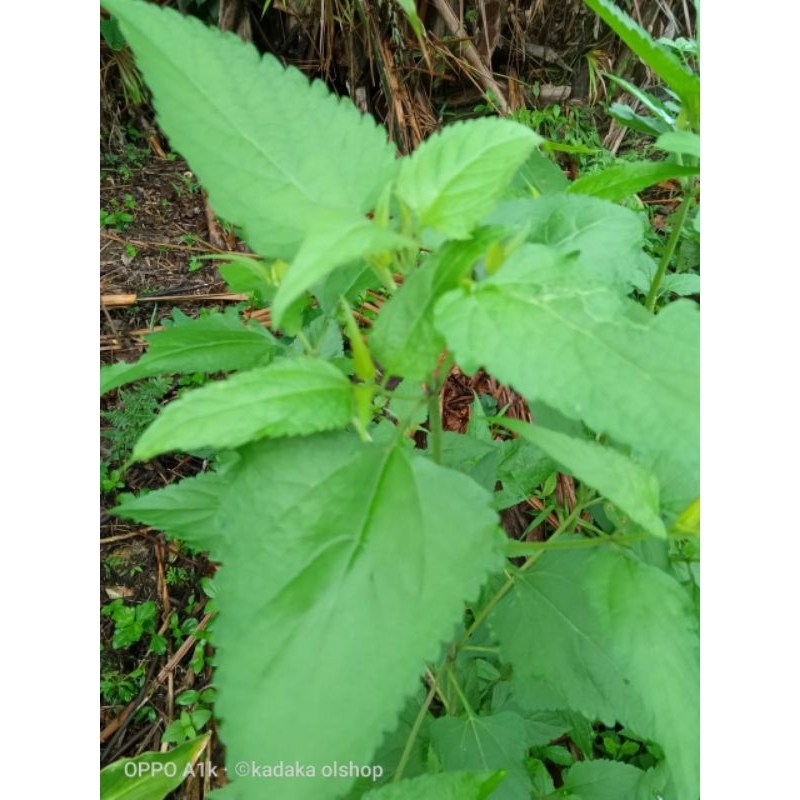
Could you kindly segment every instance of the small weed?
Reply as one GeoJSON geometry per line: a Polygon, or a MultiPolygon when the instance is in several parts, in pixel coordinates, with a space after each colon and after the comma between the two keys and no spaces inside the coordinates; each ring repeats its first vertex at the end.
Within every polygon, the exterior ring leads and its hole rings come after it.
{"type": "Polygon", "coordinates": [[[114,631],[112,639],[112,648],[116,650],[126,648],[141,641],[146,635],[149,639],[148,651],[158,654],[163,654],[166,650],[167,640],[156,633],[156,624],[158,613],[156,603],[152,600],[144,602],[134,606],[126,606],[121,599],[115,599],[102,607],[101,612],[103,616],[110,617],[114,623],[114,631]]]}
{"type": "Polygon", "coordinates": [[[188,271],[191,273],[197,272],[205,266],[206,266],[205,262],[197,256],[190,256],[188,264],[188,271]]]}
{"type": "Polygon", "coordinates": [[[114,468],[110,468],[108,462],[101,460],[100,469],[100,489],[102,494],[107,494],[126,487],[122,478],[123,470],[114,468]]]}
{"type": "Polygon", "coordinates": [[[165,581],[168,586],[172,586],[185,584],[189,582],[191,577],[189,572],[185,568],[171,566],[167,568],[165,576],[165,581]]]}
{"type": "Polygon", "coordinates": [[[129,243],[124,246],[124,251],[127,256],[131,259],[135,258],[138,253],[137,248],[133,245],[129,243]]]}
{"type": "MultiPolygon", "coordinates": [[[[113,410],[102,412],[101,417],[110,426],[101,433],[107,442],[109,447],[108,464],[121,464],[128,458],[137,439],[154,419],[160,402],[173,383],[171,379],[161,377],[142,381],[128,390],[119,389],[119,407],[113,410]]],[[[110,472],[107,477],[111,479],[110,472]]]]}

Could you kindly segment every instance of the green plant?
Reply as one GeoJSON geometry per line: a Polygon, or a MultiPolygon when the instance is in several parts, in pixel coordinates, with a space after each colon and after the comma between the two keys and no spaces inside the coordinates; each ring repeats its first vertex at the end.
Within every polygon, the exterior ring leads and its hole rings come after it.
{"type": "Polygon", "coordinates": [[[182,708],[179,717],[170,724],[162,735],[162,743],[181,743],[188,740],[194,739],[210,720],[212,715],[211,707],[216,697],[216,691],[212,686],[200,691],[192,689],[184,691],[175,698],[176,705],[182,708]]]}
{"type": "MultiPolygon", "coordinates": [[[[133,461],[171,451],[217,453],[213,470],[141,497],[125,499],[115,512],[165,531],[222,564],[215,576],[215,709],[228,765],[249,764],[249,775],[231,771],[221,797],[263,798],[265,770],[299,764],[304,780],[266,775],[281,798],[523,798],[559,795],[697,800],[699,772],[697,575],[687,568],[687,544],[699,537],[699,308],[690,300],[676,300],[655,313],[632,298],[643,270],[661,282],[645,251],[642,217],[615,203],[653,181],[687,174],[680,165],[642,164],[571,184],[538,148],[542,137],[513,121],[489,117],[450,126],[400,160],[373,121],[293,70],[191,19],[137,0],[108,0],[150,86],[161,124],[208,191],[213,208],[237,223],[260,260],[231,262],[269,305],[275,336],[230,312],[193,320],[177,315],[167,329],[150,335],[143,359],[102,369],[103,391],[156,374],[232,373],[183,394],[164,408],[134,446],[133,461]],[[443,431],[439,395],[454,363],[469,375],[482,368],[523,395],[537,424],[523,423],[477,398],[466,436],[443,431]],[[622,741],[596,748],[593,725],[612,731],[619,724],[660,748],[658,759],[637,768],[622,741]],[[518,540],[504,535],[497,513],[531,499],[543,507],[518,540]],[[385,297],[368,332],[360,329],[354,309],[366,290],[385,297]],[[575,497],[558,490],[558,473],[571,476],[575,497]],[[246,98],[223,90],[230,81],[253,88],[246,98]],[[546,538],[526,535],[546,523],[546,538]]],[[[634,50],[658,65],[662,48],[634,50]]],[[[187,710],[180,731],[198,727],[187,710]]]]}
{"type": "Polygon", "coordinates": [[[150,652],[159,654],[165,652],[166,646],[166,638],[156,633],[156,625],[158,610],[154,601],[148,601],[132,606],[127,606],[122,599],[115,599],[102,607],[101,612],[103,616],[110,617],[114,623],[112,646],[115,650],[125,648],[137,643],[147,634],[148,640],[148,648],[150,652]]]}
{"type": "MultiPolygon", "coordinates": [[[[127,460],[136,442],[143,432],[155,419],[157,410],[162,399],[173,383],[169,378],[154,377],[143,381],[130,388],[120,390],[118,407],[101,413],[101,417],[106,424],[101,436],[108,445],[108,457],[101,465],[101,486],[109,486],[108,491],[121,486],[110,486],[115,471],[110,464],[119,464],[127,460]]],[[[117,474],[116,482],[121,481],[121,474],[117,474]]]]}

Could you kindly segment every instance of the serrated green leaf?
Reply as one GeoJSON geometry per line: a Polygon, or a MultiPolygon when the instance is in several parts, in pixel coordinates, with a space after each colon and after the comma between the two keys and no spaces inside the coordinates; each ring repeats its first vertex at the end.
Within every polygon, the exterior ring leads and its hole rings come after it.
{"type": "Polygon", "coordinates": [[[148,344],[148,352],[133,364],[122,362],[101,368],[101,394],[133,381],[156,375],[227,371],[247,369],[268,361],[278,346],[274,337],[261,326],[247,326],[235,314],[225,313],[185,321],[144,337],[148,344]]]}
{"type": "MultiPolygon", "coordinates": [[[[577,264],[591,277],[627,291],[641,268],[645,229],[641,218],[630,210],[601,199],[578,194],[557,194],[534,199],[517,200],[500,203],[488,219],[489,223],[516,228],[528,227],[527,242],[546,245],[560,256],[574,255],[577,264]]],[[[508,272],[507,264],[500,271],[508,272]]],[[[518,251],[514,255],[520,258],[522,254],[518,251]]]]}
{"type": "Polygon", "coordinates": [[[589,195],[617,202],[637,193],[650,186],[669,179],[693,176],[699,173],[699,167],[684,166],[662,162],[657,163],[644,161],[617,164],[604,170],[581,177],[571,184],[568,193],[589,195]]]}
{"type": "MultiPolygon", "coordinates": [[[[490,507],[490,496],[465,477],[430,462],[408,450],[362,445],[353,434],[335,433],[292,439],[264,440],[240,449],[240,459],[220,481],[222,492],[219,509],[208,536],[212,559],[222,564],[216,575],[218,616],[214,628],[219,696],[214,709],[219,715],[230,773],[235,762],[324,764],[368,764],[380,735],[393,726],[407,696],[415,690],[426,659],[433,659],[463,614],[463,601],[474,599],[485,576],[502,565],[503,538],[490,507]]],[[[346,791],[353,778],[325,778],[318,774],[314,779],[270,779],[271,790],[286,800],[325,800],[346,791]]],[[[219,797],[262,798],[264,780],[236,778],[219,797]]]]}
{"type": "Polygon", "coordinates": [[[629,764],[606,760],[581,761],[571,766],[563,775],[563,788],[565,792],[573,794],[583,800],[639,800],[639,790],[647,776],[645,772],[629,764]]]}
{"type": "Polygon", "coordinates": [[[577,439],[539,426],[529,425],[514,419],[503,419],[501,424],[532,442],[565,467],[568,472],[606,496],[645,530],[655,536],[666,538],[666,529],[659,515],[659,488],[655,476],[646,468],[619,452],[594,442],[577,439]]]}
{"type": "Polygon", "coordinates": [[[495,495],[494,506],[498,509],[504,509],[521,501],[528,497],[534,489],[546,480],[549,475],[555,471],[555,463],[540,448],[525,440],[518,439],[505,441],[500,444],[499,459],[497,470],[497,478],[502,484],[502,488],[495,495]]]}
{"type": "Polygon", "coordinates": [[[468,123],[458,123],[448,126],[422,143],[410,158],[404,159],[397,178],[396,193],[416,215],[420,229],[430,228],[451,238],[465,238],[492,207],[518,168],[543,139],[524,125],[497,118],[485,118],[468,123]]]}
{"type": "Polygon", "coordinates": [[[119,503],[113,510],[115,514],[124,518],[139,520],[150,526],[167,531],[196,549],[215,548],[209,543],[213,535],[212,521],[218,510],[224,486],[218,473],[204,473],[156,491],[137,496],[122,496],[119,503]]]}
{"type": "Polygon", "coordinates": [[[700,138],[698,134],[688,131],[671,131],[663,134],[656,141],[655,146],[668,152],[683,154],[692,156],[698,159],[700,158],[700,138]]]}
{"type": "Polygon", "coordinates": [[[453,289],[498,236],[488,231],[478,231],[470,240],[448,242],[429,256],[420,267],[405,279],[403,284],[382,308],[369,336],[370,346],[388,374],[402,376],[412,381],[429,378],[444,347],[444,339],[433,327],[433,310],[435,303],[444,293],[453,289]]]}
{"type": "Polygon", "coordinates": [[[513,666],[516,679],[543,681],[560,700],[561,705],[608,724],[619,721],[663,747],[676,798],[697,798],[699,793],[699,642],[696,619],[689,596],[678,582],[661,570],[636,561],[621,552],[604,549],[589,553],[577,550],[548,551],[533,568],[518,574],[513,588],[490,615],[490,623],[499,640],[501,656],[513,666]]]}
{"type": "Polygon", "coordinates": [[[523,763],[523,758],[526,748],[526,721],[515,712],[505,711],[486,716],[471,716],[467,718],[443,717],[436,719],[431,726],[431,738],[446,770],[461,770],[506,769],[507,777],[491,796],[493,800],[528,800],[530,796],[530,781],[523,763]]]}
{"type": "Polygon", "coordinates": [[[525,286],[527,263],[522,256],[517,262],[510,260],[496,276],[468,294],[461,289],[444,296],[436,307],[436,323],[462,368],[470,374],[481,367],[531,400],[539,399],[571,418],[583,420],[594,432],[604,433],[643,452],[670,454],[679,461],[692,463],[699,448],[699,313],[695,304],[677,300],[653,317],[636,304],[602,287],[536,286],[535,263],[529,285],[525,286]]]}
{"type": "Polygon", "coordinates": [[[162,800],[183,782],[185,775],[191,774],[193,765],[208,742],[210,734],[206,734],[181,745],[168,752],[146,752],[134,758],[121,759],[100,770],[100,800],[162,800]]]}
{"type": "Polygon", "coordinates": [[[694,124],[699,124],[699,111],[700,81],[697,75],[691,72],[674,53],[656,43],[647,32],[610,0],[585,0],[586,4],[606,23],[639,58],[666,82],[682,100],[694,124]]]}
{"type": "Polygon", "coordinates": [[[272,307],[272,316],[274,324],[279,327],[289,306],[307,290],[338,267],[349,263],[358,258],[364,258],[372,254],[415,247],[415,243],[406,237],[379,226],[366,218],[349,222],[342,221],[329,228],[316,231],[305,240],[281,282],[272,307]]]}
{"type": "Polygon", "coordinates": [[[662,290],[672,292],[680,296],[687,296],[700,294],[700,276],[695,273],[682,273],[678,274],[672,273],[664,276],[662,283],[662,290]]]}
{"type": "Polygon", "coordinates": [[[302,356],[296,359],[279,361],[267,366],[238,374],[223,381],[215,382],[186,393],[165,408],[139,440],[132,455],[133,460],[146,460],[156,455],[173,450],[190,451],[203,448],[230,449],[263,437],[292,436],[346,427],[352,416],[352,387],[350,381],[330,363],[302,356]]]}
{"type": "Polygon", "coordinates": [[[392,179],[397,167],[394,150],[385,133],[368,115],[362,115],[350,101],[336,99],[321,82],[310,83],[298,69],[284,67],[273,55],[260,56],[252,45],[173,10],[135,0],[108,0],[103,5],[116,15],[150,89],[160,124],[174,148],[184,156],[209,194],[209,201],[217,213],[243,227],[245,240],[261,255],[292,258],[309,233],[332,219],[346,218],[354,222],[373,207],[386,183],[392,179]]]}
{"type": "Polygon", "coordinates": [[[364,795],[363,800],[484,800],[491,795],[493,790],[503,778],[503,772],[451,772],[432,775],[426,775],[386,786],[364,795]]]}

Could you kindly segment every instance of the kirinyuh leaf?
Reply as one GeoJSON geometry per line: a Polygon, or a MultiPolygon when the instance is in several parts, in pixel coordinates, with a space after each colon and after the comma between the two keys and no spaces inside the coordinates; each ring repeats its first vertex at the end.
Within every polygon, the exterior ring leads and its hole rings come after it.
{"type": "Polygon", "coordinates": [[[419,230],[430,228],[451,238],[465,238],[490,210],[518,168],[543,139],[526,126],[499,118],[485,118],[468,123],[456,123],[431,136],[408,158],[404,159],[397,178],[396,192],[417,217],[419,230]]]}
{"type": "Polygon", "coordinates": [[[555,252],[564,256],[577,253],[577,261],[595,281],[600,281],[627,291],[641,270],[645,229],[641,218],[631,211],[598,198],[575,194],[551,194],[535,199],[519,199],[500,203],[487,220],[491,224],[506,226],[511,230],[528,229],[527,242],[548,245],[555,252]]]}
{"type": "MultiPolygon", "coordinates": [[[[404,448],[389,449],[360,443],[354,434],[340,432],[292,439],[262,440],[239,450],[240,460],[221,478],[219,510],[206,530],[212,559],[222,564],[216,575],[218,616],[215,626],[217,711],[232,783],[220,791],[220,798],[263,799],[265,779],[235,777],[235,763],[315,765],[316,777],[269,779],[270,791],[283,800],[327,800],[345,793],[355,777],[323,777],[319,770],[329,764],[368,764],[381,735],[392,728],[407,696],[414,692],[426,660],[437,659],[441,642],[451,636],[463,613],[463,603],[476,597],[484,578],[502,566],[504,539],[491,508],[491,497],[467,477],[438,466],[404,448]]],[[[129,516],[146,523],[151,514],[134,510],[129,516]]],[[[173,506],[182,486],[174,487],[173,506]]]]}
{"type": "MultiPolygon", "coordinates": [[[[596,433],[604,433],[645,453],[669,454],[688,465],[694,462],[699,446],[699,313],[696,305],[688,301],[675,301],[654,317],[633,302],[599,285],[558,285],[553,263],[540,277],[537,272],[539,249],[517,251],[493,278],[479,285],[474,291],[457,290],[444,296],[436,307],[436,323],[461,367],[470,374],[481,367],[531,400],[541,400],[568,417],[582,420],[596,433]]],[[[563,264],[564,273],[571,267],[568,261],[563,264]]]]}
{"type": "Polygon", "coordinates": [[[599,759],[588,761],[577,762],[563,773],[563,789],[565,794],[575,796],[583,800],[638,800],[641,796],[640,791],[648,781],[648,774],[632,765],[620,762],[599,759]]]}
{"type": "Polygon", "coordinates": [[[688,594],[678,582],[659,569],[637,561],[620,552],[605,548],[588,553],[578,550],[548,551],[533,568],[517,574],[514,586],[488,618],[499,640],[501,656],[513,666],[519,701],[523,702],[525,681],[544,683],[553,695],[552,707],[570,708],[611,725],[618,721],[659,744],[665,753],[665,764],[676,798],[696,800],[699,794],[699,641],[697,622],[688,594]]]}
{"type": "Polygon", "coordinates": [[[618,202],[648,187],[666,180],[689,177],[699,173],[698,167],[658,162],[643,161],[618,164],[598,172],[583,176],[572,183],[567,191],[573,194],[583,194],[618,202]]]}
{"type": "Polygon", "coordinates": [[[137,442],[132,456],[133,460],[145,460],[162,453],[174,450],[191,451],[204,448],[231,449],[260,438],[298,435],[346,427],[352,416],[352,384],[342,373],[329,363],[316,359],[302,357],[278,361],[266,367],[250,370],[188,392],[165,408],[137,442]]]}
{"type": "Polygon", "coordinates": [[[255,48],[233,35],[203,25],[198,19],[139,0],[108,0],[102,4],[115,15],[152,93],[159,122],[174,148],[184,156],[209,194],[209,201],[218,214],[240,226],[249,245],[262,256],[293,257],[308,234],[317,227],[344,218],[355,221],[370,211],[397,168],[394,147],[388,143],[385,132],[367,115],[362,115],[349,100],[337,100],[320,81],[311,83],[297,68],[284,68],[273,55],[259,56],[255,48]]]}
{"type": "Polygon", "coordinates": [[[452,772],[424,775],[413,779],[387,785],[363,796],[363,800],[484,800],[490,796],[495,797],[493,790],[503,780],[504,774],[501,770],[494,772],[452,772]]]}
{"type": "Polygon", "coordinates": [[[276,339],[260,325],[246,325],[234,314],[227,313],[178,322],[174,326],[144,336],[149,350],[135,363],[119,362],[110,366],[101,367],[101,395],[129,382],[152,376],[175,373],[231,371],[250,368],[268,361],[277,347],[276,339]]]}
{"type": "Polygon", "coordinates": [[[492,800],[528,800],[531,795],[531,782],[526,772],[523,760],[527,745],[526,737],[527,723],[520,715],[508,710],[491,715],[462,718],[447,716],[436,719],[431,726],[432,743],[446,770],[489,769],[505,768],[508,776],[492,795],[492,800]]]}

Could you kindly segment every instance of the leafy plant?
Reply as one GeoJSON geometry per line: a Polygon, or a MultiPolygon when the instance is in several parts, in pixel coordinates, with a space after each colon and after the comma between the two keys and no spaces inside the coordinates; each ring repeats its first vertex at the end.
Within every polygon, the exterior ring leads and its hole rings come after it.
{"type": "Polygon", "coordinates": [[[114,631],[111,646],[115,649],[122,649],[139,642],[146,634],[149,642],[148,646],[150,651],[156,653],[163,653],[166,648],[166,639],[156,633],[157,609],[155,602],[151,600],[132,606],[128,606],[120,599],[116,599],[102,607],[101,611],[102,615],[110,617],[114,623],[114,631]]]}
{"type": "MultiPolygon", "coordinates": [[[[213,470],[120,504],[115,513],[161,529],[216,560],[215,701],[227,763],[253,765],[248,776],[232,770],[221,797],[257,798],[265,795],[259,765],[305,765],[304,780],[270,775],[270,790],[285,798],[521,798],[561,793],[565,796],[688,799],[699,797],[698,625],[695,575],[687,576],[687,544],[699,536],[699,308],[691,300],[676,300],[656,313],[632,299],[642,272],[653,275],[654,292],[663,278],[643,250],[642,218],[610,200],[646,178],[612,175],[575,189],[538,150],[543,138],[514,121],[489,117],[450,126],[401,159],[372,120],[274,59],[175,12],[133,0],[108,0],[153,92],[161,124],[209,193],[213,208],[235,223],[260,258],[235,276],[258,287],[278,337],[229,313],[191,320],[176,315],[171,326],[148,337],[149,351],[139,362],[103,368],[103,390],[162,373],[233,373],[186,392],[165,407],[136,443],[130,458],[141,461],[172,450],[218,452],[213,470]],[[439,394],[454,363],[467,375],[481,368],[525,397],[536,425],[509,418],[508,411],[474,403],[466,436],[443,432],[439,394]],[[658,756],[640,768],[595,745],[593,723],[658,746],[658,756]],[[540,511],[517,541],[503,534],[497,514],[530,498],[540,511]],[[367,289],[380,300],[368,331],[359,327],[356,307],[367,289]],[[575,495],[558,494],[556,473],[571,476],[575,495]],[[546,538],[526,535],[546,523],[546,538]]],[[[637,32],[636,52],[660,66],[692,109],[691,81],[637,32]]]]}

